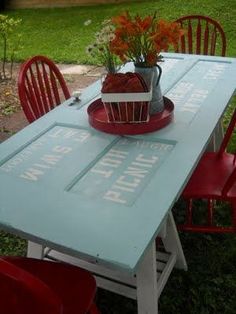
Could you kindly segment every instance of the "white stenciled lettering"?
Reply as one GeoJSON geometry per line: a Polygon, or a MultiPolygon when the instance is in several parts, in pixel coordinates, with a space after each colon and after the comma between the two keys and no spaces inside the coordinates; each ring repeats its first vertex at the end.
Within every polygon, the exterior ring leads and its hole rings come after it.
{"type": "Polygon", "coordinates": [[[225,65],[223,64],[214,64],[214,66],[206,72],[206,73],[203,77],[203,79],[210,80],[217,80],[225,69],[225,65]]]}
{"type": "Polygon", "coordinates": [[[194,114],[198,111],[200,106],[203,102],[209,93],[208,90],[200,89],[195,89],[191,95],[183,104],[179,109],[179,111],[185,112],[189,112],[194,114]]]}
{"type": "Polygon", "coordinates": [[[78,130],[70,130],[66,131],[66,132],[63,136],[64,139],[67,139],[73,137],[78,134],[78,130]]]}
{"type": "Polygon", "coordinates": [[[91,136],[92,135],[88,132],[86,131],[82,131],[78,133],[77,132],[76,138],[75,136],[74,141],[83,143],[84,142],[90,138],[91,136]]]}
{"type": "Polygon", "coordinates": [[[133,188],[136,188],[139,184],[141,181],[140,179],[134,178],[133,177],[132,181],[130,180],[128,176],[120,176],[116,182],[116,184],[125,186],[133,188]]]}
{"type": "Polygon", "coordinates": [[[192,103],[188,103],[186,104],[178,110],[182,112],[187,112],[196,113],[199,107],[199,106],[191,104],[192,103]]]}
{"type": "Polygon", "coordinates": [[[19,157],[17,157],[11,160],[6,164],[1,167],[4,171],[9,172],[18,165],[23,162],[23,159],[19,157]]]}
{"type": "Polygon", "coordinates": [[[117,203],[124,204],[127,202],[127,201],[121,198],[121,193],[119,192],[117,192],[109,190],[110,191],[107,191],[103,197],[104,199],[112,201],[117,203]]]}
{"type": "MultiPolygon", "coordinates": [[[[41,162],[35,163],[33,164],[31,168],[30,168],[22,174],[19,176],[22,178],[33,181],[37,181],[39,176],[45,175],[44,174],[44,172],[42,170],[50,169],[51,168],[55,165],[56,165],[59,160],[60,160],[62,156],[59,155],[45,154],[40,159],[41,162]]],[[[69,147],[56,146],[51,150],[65,154],[71,151],[71,148],[69,147]]]]}
{"type": "Polygon", "coordinates": [[[18,166],[30,158],[31,155],[32,157],[33,152],[39,149],[43,145],[43,141],[42,140],[31,144],[31,145],[4,164],[0,169],[6,172],[9,172],[13,170],[18,166]]]}
{"type": "Polygon", "coordinates": [[[72,151],[72,148],[71,147],[61,146],[58,145],[52,148],[53,153],[54,152],[66,154],[72,151]]]}
{"type": "Polygon", "coordinates": [[[136,167],[128,167],[127,170],[124,171],[124,175],[125,174],[136,177],[140,178],[144,178],[145,176],[148,172],[149,171],[145,169],[141,169],[136,167]]]}
{"type": "Polygon", "coordinates": [[[113,184],[115,185],[112,186],[113,190],[118,190],[116,189],[121,190],[127,192],[135,192],[135,189],[133,188],[128,187],[120,185],[113,184]]]}
{"type": "Polygon", "coordinates": [[[169,146],[169,145],[157,143],[153,142],[155,143],[150,143],[150,148],[155,150],[159,150],[159,151],[163,149],[167,149],[165,148],[169,146]]]}
{"type": "Polygon", "coordinates": [[[62,157],[58,155],[54,155],[46,154],[44,155],[43,155],[40,159],[46,163],[49,164],[53,165],[57,163],[61,158],[62,157]]]}
{"type": "Polygon", "coordinates": [[[128,154],[128,152],[123,151],[115,149],[111,149],[97,164],[94,168],[91,169],[91,172],[96,173],[100,175],[105,178],[107,178],[111,177],[114,171],[114,168],[117,168],[116,169],[121,166],[121,165],[126,158],[128,154]]]}
{"type": "Polygon", "coordinates": [[[45,173],[42,171],[34,168],[30,168],[22,174],[19,176],[22,178],[33,181],[37,181],[39,176],[41,176],[45,173]]]}
{"type": "Polygon", "coordinates": [[[137,166],[140,167],[138,166],[148,168],[152,168],[152,164],[145,164],[138,162],[134,162],[136,161],[132,162],[133,167],[134,166],[137,166]]]}
{"type": "Polygon", "coordinates": [[[102,169],[92,168],[91,171],[92,173],[96,173],[104,177],[105,178],[109,178],[113,173],[113,171],[112,170],[108,170],[102,169]]]}
{"type": "Polygon", "coordinates": [[[29,151],[31,150],[33,151],[37,150],[42,147],[45,141],[45,139],[41,139],[31,144],[26,150],[30,150],[29,151]]]}
{"type": "Polygon", "coordinates": [[[54,138],[72,139],[77,142],[83,142],[85,141],[91,136],[89,132],[84,130],[75,130],[62,127],[60,128],[56,128],[56,130],[55,131],[48,134],[49,137],[54,138]]]}
{"type": "Polygon", "coordinates": [[[180,104],[181,102],[193,88],[195,86],[191,83],[187,82],[181,82],[173,89],[168,93],[168,97],[170,97],[176,104],[180,104]]]}
{"type": "Polygon", "coordinates": [[[143,154],[138,154],[134,161],[132,161],[128,167],[124,170],[122,176],[121,174],[111,187],[108,192],[106,192],[104,197],[105,199],[117,202],[117,199],[124,201],[127,203],[130,197],[129,195],[132,193],[135,193],[142,183],[145,178],[151,173],[151,169],[155,166],[159,159],[157,156],[148,156],[148,157],[143,154]],[[109,197],[106,196],[109,191],[109,197]]]}
{"type": "Polygon", "coordinates": [[[115,168],[119,167],[119,166],[122,162],[122,161],[114,159],[108,158],[103,158],[100,162],[99,164],[103,166],[113,167],[115,168]]]}
{"type": "Polygon", "coordinates": [[[56,138],[60,137],[61,139],[64,130],[62,129],[64,128],[58,128],[53,132],[55,133],[50,132],[52,133],[48,133],[48,136],[52,138],[56,138]]]}
{"type": "Polygon", "coordinates": [[[32,166],[39,168],[46,169],[50,169],[51,167],[51,166],[43,164],[36,163],[32,166]]]}
{"type": "Polygon", "coordinates": [[[111,157],[122,158],[120,159],[125,159],[128,154],[129,153],[124,151],[113,149],[111,149],[108,153],[107,155],[111,157]]]}
{"type": "Polygon", "coordinates": [[[136,159],[137,162],[141,162],[142,164],[142,162],[148,164],[152,164],[157,163],[155,162],[159,159],[158,158],[157,156],[151,156],[151,158],[147,159],[149,158],[145,158],[142,156],[144,156],[143,154],[139,154],[136,159]]]}

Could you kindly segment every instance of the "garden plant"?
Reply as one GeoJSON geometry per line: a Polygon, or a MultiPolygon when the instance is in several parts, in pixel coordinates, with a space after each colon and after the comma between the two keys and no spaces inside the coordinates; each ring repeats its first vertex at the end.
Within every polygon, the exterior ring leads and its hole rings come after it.
{"type": "Polygon", "coordinates": [[[16,52],[19,50],[21,43],[21,37],[17,30],[21,21],[20,19],[15,18],[11,18],[6,15],[1,14],[0,17],[0,34],[1,40],[0,45],[2,52],[2,67],[0,71],[0,80],[5,80],[8,78],[12,79],[13,64],[15,57],[16,52]],[[10,61],[10,65],[9,76],[7,76],[6,65],[7,61],[10,61]]]}

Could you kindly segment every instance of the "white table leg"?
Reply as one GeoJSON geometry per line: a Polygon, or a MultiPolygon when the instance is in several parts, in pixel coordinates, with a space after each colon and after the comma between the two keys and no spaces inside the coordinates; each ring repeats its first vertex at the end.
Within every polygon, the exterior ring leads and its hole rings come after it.
{"type": "Polygon", "coordinates": [[[137,294],[138,314],[158,314],[158,302],[157,283],[156,260],[156,247],[154,242],[146,253],[138,268],[136,275],[137,277],[137,294]]]}
{"type": "Polygon", "coordinates": [[[223,128],[222,121],[219,121],[215,129],[210,142],[207,148],[207,151],[218,151],[219,148],[221,144],[224,137],[224,132],[223,128]]]}
{"type": "Polygon", "coordinates": [[[43,257],[43,246],[39,244],[29,241],[28,240],[27,256],[28,257],[36,258],[38,259],[42,259],[43,257]]]}
{"type": "Polygon", "coordinates": [[[162,238],[162,241],[167,252],[176,253],[176,263],[175,267],[182,269],[187,270],[187,265],[186,261],[181,244],[175,222],[171,211],[168,216],[167,223],[167,228],[166,237],[162,238]]]}

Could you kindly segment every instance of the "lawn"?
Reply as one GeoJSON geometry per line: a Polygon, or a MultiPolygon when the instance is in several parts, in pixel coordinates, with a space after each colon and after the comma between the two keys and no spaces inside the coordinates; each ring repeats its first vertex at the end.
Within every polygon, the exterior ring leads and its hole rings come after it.
{"type": "MultiPolygon", "coordinates": [[[[97,60],[89,59],[85,51],[86,46],[93,42],[95,32],[99,30],[102,21],[125,10],[133,12],[138,12],[143,15],[157,11],[160,17],[170,20],[174,20],[180,16],[187,14],[204,14],[218,20],[224,28],[227,38],[227,56],[236,56],[236,0],[230,0],[221,1],[215,0],[196,1],[192,0],[154,1],[149,0],[135,3],[107,5],[57,9],[19,10],[6,12],[9,16],[22,18],[22,24],[20,28],[23,39],[23,48],[17,55],[18,62],[24,60],[30,56],[37,54],[44,54],[58,62],[86,64],[96,64],[97,60]],[[83,24],[90,18],[92,22],[88,27],[83,24]]],[[[180,234],[181,239],[188,264],[188,272],[174,270],[161,296],[159,306],[161,314],[236,314],[236,235],[216,235],[180,234]]],[[[136,303],[125,298],[99,290],[98,302],[103,314],[136,314],[136,303]]],[[[0,254],[25,254],[26,245],[24,241],[3,232],[0,235],[0,254]]],[[[182,204],[180,200],[175,207],[178,211],[177,220],[182,212],[182,204]]],[[[231,148],[235,150],[236,142],[236,133],[231,148]]],[[[220,214],[224,216],[223,207],[221,207],[220,214]]],[[[235,104],[235,99],[231,106],[231,112],[235,104]]]]}
{"type": "Polygon", "coordinates": [[[93,42],[95,33],[100,29],[102,21],[127,10],[134,13],[139,13],[142,15],[151,14],[155,11],[162,18],[172,21],[181,16],[187,14],[202,14],[207,15],[219,21],[226,32],[228,48],[227,53],[228,56],[236,56],[236,38],[235,34],[236,20],[236,0],[209,0],[205,1],[185,0],[163,1],[165,0],[136,2],[124,4],[103,5],[84,7],[48,9],[22,10],[10,11],[6,13],[13,17],[18,17],[22,19],[22,25],[19,27],[23,37],[23,48],[17,56],[18,60],[23,60],[33,55],[38,54],[46,55],[58,62],[89,64],[96,64],[97,60],[92,59],[87,56],[86,51],[87,45],[93,42]],[[90,19],[93,22],[87,27],[83,23],[90,19]]]}

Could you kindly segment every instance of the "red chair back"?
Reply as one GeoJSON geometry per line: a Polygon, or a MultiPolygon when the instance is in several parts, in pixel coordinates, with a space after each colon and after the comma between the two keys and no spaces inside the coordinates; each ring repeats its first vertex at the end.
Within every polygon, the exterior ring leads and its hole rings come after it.
{"type": "MultiPolygon", "coordinates": [[[[219,155],[222,155],[226,149],[231,138],[235,127],[236,125],[236,109],[235,109],[232,116],[229,124],[225,134],[219,150],[219,155]]],[[[236,154],[236,150],[234,153],[236,154]]]]}
{"type": "Polygon", "coordinates": [[[42,116],[66,99],[70,98],[70,93],[66,85],[66,83],[61,73],[56,65],[52,61],[47,58],[43,56],[35,56],[24,63],[21,68],[18,79],[18,91],[21,104],[26,117],[30,123],[42,116]]]}
{"type": "Polygon", "coordinates": [[[51,289],[44,283],[39,279],[27,272],[21,268],[1,258],[0,259],[0,305],[1,313],[12,314],[18,314],[22,313],[26,314],[30,313],[39,314],[43,313],[46,314],[61,314],[61,310],[62,306],[60,301],[51,289]]]}
{"type": "Polygon", "coordinates": [[[184,16],[174,21],[180,23],[181,27],[185,30],[185,34],[182,36],[178,46],[176,49],[176,52],[186,53],[193,54],[212,55],[216,55],[219,47],[219,54],[224,57],[226,53],[226,37],[224,32],[221,26],[218,22],[214,20],[209,17],[200,15],[191,15],[187,16],[184,16]]]}
{"type": "MultiPolygon", "coordinates": [[[[227,148],[229,142],[232,137],[233,132],[236,126],[236,108],[233,113],[232,117],[227,129],[221,145],[218,153],[219,155],[219,157],[221,157],[227,148]]],[[[236,182],[236,146],[233,153],[234,154],[234,158],[233,161],[234,165],[234,169],[233,171],[226,182],[224,187],[222,193],[226,197],[228,193],[233,187],[236,182]]]]}

